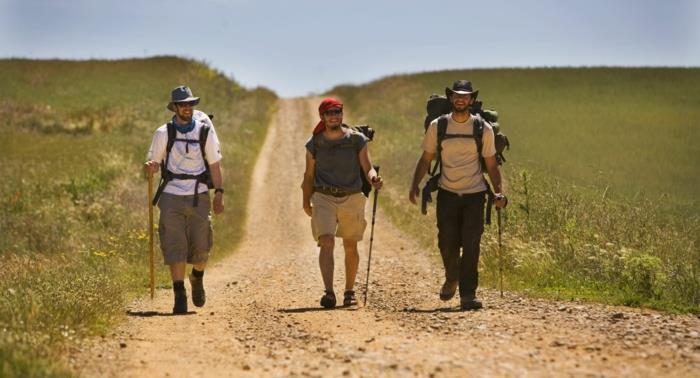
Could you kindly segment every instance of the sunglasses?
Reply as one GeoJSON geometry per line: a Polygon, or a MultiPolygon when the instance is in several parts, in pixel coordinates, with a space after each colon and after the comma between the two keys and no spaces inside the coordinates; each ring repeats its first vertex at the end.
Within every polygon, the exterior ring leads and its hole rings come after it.
{"type": "Polygon", "coordinates": [[[193,101],[189,101],[191,102],[178,102],[174,104],[179,107],[191,107],[195,105],[195,102],[193,101]]]}
{"type": "Polygon", "coordinates": [[[341,114],[343,113],[342,109],[336,108],[335,109],[331,109],[324,112],[323,114],[327,116],[343,115],[341,114]]]}

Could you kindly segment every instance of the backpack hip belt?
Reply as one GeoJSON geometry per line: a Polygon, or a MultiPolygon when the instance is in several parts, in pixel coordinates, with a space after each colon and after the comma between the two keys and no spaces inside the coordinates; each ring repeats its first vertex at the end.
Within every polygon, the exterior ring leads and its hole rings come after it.
{"type": "Polygon", "coordinates": [[[196,180],[194,191],[193,196],[194,194],[193,204],[194,208],[198,206],[198,194],[199,183],[208,184],[210,178],[209,173],[206,171],[198,175],[180,174],[173,173],[167,169],[164,177],[163,174],[157,190],[154,197],[153,202],[154,207],[158,203],[160,196],[168,183],[174,179],[183,180],[191,179],[196,180]]]}

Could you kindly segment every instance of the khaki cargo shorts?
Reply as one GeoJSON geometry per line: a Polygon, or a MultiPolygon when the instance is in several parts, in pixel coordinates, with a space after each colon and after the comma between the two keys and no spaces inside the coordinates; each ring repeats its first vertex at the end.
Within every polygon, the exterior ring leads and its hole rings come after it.
{"type": "Polygon", "coordinates": [[[184,262],[192,264],[201,264],[207,262],[213,242],[213,232],[210,219],[210,200],[208,194],[199,194],[198,207],[193,207],[193,195],[181,196],[163,192],[158,203],[160,211],[159,230],[160,244],[164,259],[166,265],[184,262]]]}
{"type": "Polygon", "coordinates": [[[364,213],[366,198],[362,193],[356,193],[348,196],[336,197],[316,192],[311,196],[312,212],[311,225],[314,239],[318,241],[320,236],[325,235],[334,235],[341,238],[356,241],[362,240],[367,223],[364,217],[364,213]]]}

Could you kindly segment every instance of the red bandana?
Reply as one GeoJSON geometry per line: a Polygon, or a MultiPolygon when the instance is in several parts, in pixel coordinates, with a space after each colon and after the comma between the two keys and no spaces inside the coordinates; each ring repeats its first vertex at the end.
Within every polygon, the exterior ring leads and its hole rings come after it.
{"type": "Polygon", "coordinates": [[[319,116],[321,120],[315,127],[313,131],[314,135],[321,133],[325,130],[325,125],[323,121],[323,113],[328,110],[335,108],[343,108],[342,102],[334,98],[326,98],[319,104],[319,116]]]}

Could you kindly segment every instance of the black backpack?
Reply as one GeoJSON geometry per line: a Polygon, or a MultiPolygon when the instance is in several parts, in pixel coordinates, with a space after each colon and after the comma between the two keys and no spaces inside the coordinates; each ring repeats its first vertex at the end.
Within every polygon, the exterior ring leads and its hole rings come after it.
{"type": "MultiPolygon", "coordinates": [[[[167,124],[167,130],[168,138],[166,148],[166,156],[164,161],[160,163],[161,175],[159,186],[153,199],[153,206],[157,205],[159,198],[168,182],[174,179],[192,179],[197,180],[194,191],[193,207],[198,205],[198,196],[197,194],[199,183],[207,184],[209,189],[213,189],[214,187],[211,177],[210,168],[206,156],[206,152],[205,148],[207,140],[211,127],[206,124],[202,126],[199,133],[199,137],[197,140],[189,139],[176,138],[177,132],[175,126],[172,121],[167,124]],[[172,148],[175,142],[182,142],[186,143],[186,151],[188,152],[189,148],[189,144],[194,143],[199,144],[205,168],[204,172],[198,175],[176,174],[167,169],[169,159],[172,148]]],[[[214,115],[208,115],[210,119],[213,119],[214,115]]]]}
{"type": "MultiPolygon", "coordinates": [[[[430,177],[422,191],[422,201],[421,212],[427,215],[427,202],[432,202],[431,193],[438,189],[438,182],[440,175],[441,164],[442,140],[454,138],[473,138],[476,143],[482,174],[487,174],[482,154],[484,122],[488,122],[491,126],[494,133],[494,140],[496,151],[496,158],[499,165],[503,164],[506,160],[502,152],[510,147],[509,139],[500,131],[498,120],[498,114],[495,110],[483,109],[481,101],[476,101],[471,105],[469,110],[474,118],[474,130],[472,135],[447,134],[448,115],[452,110],[451,103],[447,97],[434,94],[429,97],[426,107],[427,114],[424,123],[425,132],[432,121],[437,119],[437,142],[438,148],[436,161],[433,167],[429,172],[430,177]]],[[[490,224],[491,212],[494,196],[488,181],[484,178],[486,184],[488,200],[486,211],[486,224],[490,224]]]]}
{"type": "MultiPolygon", "coordinates": [[[[368,138],[368,142],[372,142],[375,131],[368,125],[349,126],[344,124],[342,126],[351,130],[351,136],[349,146],[356,148],[360,142],[360,138],[359,134],[362,134],[368,138]]],[[[362,187],[361,191],[367,198],[372,189],[372,185],[367,179],[365,174],[361,166],[359,166],[360,175],[362,182],[362,187]]],[[[325,145],[321,141],[320,134],[316,134],[311,137],[317,150],[325,145]]],[[[374,168],[378,173],[379,167],[375,165],[374,168]]]]}

